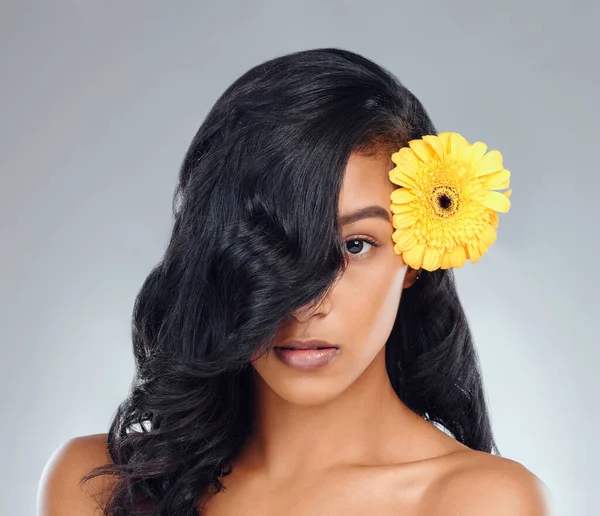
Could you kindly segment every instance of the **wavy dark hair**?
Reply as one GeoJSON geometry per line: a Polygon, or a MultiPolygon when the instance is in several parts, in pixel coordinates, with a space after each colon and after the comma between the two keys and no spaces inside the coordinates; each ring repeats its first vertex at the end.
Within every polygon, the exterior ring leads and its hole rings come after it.
{"type": "MultiPolygon", "coordinates": [[[[290,53],[259,64],[236,79],[215,103],[196,133],[183,160],[173,200],[174,223],[170,241],[160,262],[152,269],[138,293],[133,310],[132,333],[136,372],[128,396],[118,407],[110,425],[107,447],[113,462],[94,469],[81,482],[103,474],[118,476],[103,513],[110,516],[151,515],[188,516],[201,514],[198,501],[223,489],[221,477],[232,472],[232,463],[252,429],[254,372],[250,358],[268,351],[278,327],[290,320],[292,312],[320,300],[332,287],[346,266],[337,218],[338,197],[350,153],[391,152],[424,135],[437,133],[423,105],[392,73],[359,54],[337,48],[321,48],[290,53]]],[[[397,395],[411,410],[444,429],[471,449],[499,454],[493,438],[476,350],[456,289],[452,269],[431,272],[423,271],[418,283],[403,292],[400,308],[386,346],[386,368],[397,395]]]]}

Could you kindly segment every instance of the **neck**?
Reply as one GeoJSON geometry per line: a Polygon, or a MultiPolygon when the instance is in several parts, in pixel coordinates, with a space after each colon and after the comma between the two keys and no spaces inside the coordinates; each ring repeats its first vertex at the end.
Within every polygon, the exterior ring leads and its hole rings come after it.
{"type": "Polygon", "coordinates": [[[386,371],[384,347],[371,364],[357,380],[340,395],[320,405],[303,406],[290,403],[280,397],[257,375],[254,431],[248,442],[244,455],[244,463],[262,471],[271,477],[283,478],[325,470],[341,465],[362,464],[381,464],[403,455],[410,455],[410,437],[421,424],[429,425],[423,419],[405,406],[394,391],[386,371]]]}

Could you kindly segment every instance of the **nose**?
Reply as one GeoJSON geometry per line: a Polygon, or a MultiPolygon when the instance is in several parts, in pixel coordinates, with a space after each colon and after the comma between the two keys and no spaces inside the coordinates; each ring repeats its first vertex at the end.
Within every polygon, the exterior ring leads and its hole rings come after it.
{"type": "Polygon", "coordinates": [[[304,306],[297,310],[293,314],[294,318],[300,322],[304,322],[308,320],[317,315],[323,316],[328,314],[331,310],[331,302],[330,295],[326,295],[321,299],[309,304],[304,306]]]}

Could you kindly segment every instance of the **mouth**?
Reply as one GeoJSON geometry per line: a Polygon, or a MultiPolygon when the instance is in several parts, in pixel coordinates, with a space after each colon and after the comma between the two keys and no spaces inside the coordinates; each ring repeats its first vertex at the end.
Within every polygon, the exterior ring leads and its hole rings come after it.
{"type": "Polygon", "coordinates": [[[316,339],[312,339],[308,341],[285,341],[280,345],[275,347],[275,354],[281,362],[293,368],[302,370],[317,369],[325,366],[333,360],[339,352],[339,348],[324,341],[316,339]]]}

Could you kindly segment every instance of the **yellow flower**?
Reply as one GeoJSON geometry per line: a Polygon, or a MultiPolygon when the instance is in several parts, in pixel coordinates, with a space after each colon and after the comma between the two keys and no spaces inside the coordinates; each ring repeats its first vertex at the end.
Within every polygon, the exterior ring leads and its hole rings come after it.
{"type": "Polygon", "coordinates": [[[469,143],[462,135],[452,132],[443,132],[438,135],[427,135],[420,139],[413,140],[390,156],[396,166],[388,173],[390,181],[400,186],[390,196],[392,213],[394,252],[402,256],[404,262],[414,269],[432,270],[462,267],[468,258],[473,263],[477,262],[495,241],[498,224],[498,212],[507,213],[510,208],[510,190],[502,193],[495,190],[509,188],[510,172],[503,168],[501,152],[494,150],[487,152],[487,145],[481,142],[469,143]]]}

